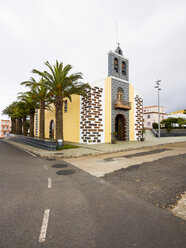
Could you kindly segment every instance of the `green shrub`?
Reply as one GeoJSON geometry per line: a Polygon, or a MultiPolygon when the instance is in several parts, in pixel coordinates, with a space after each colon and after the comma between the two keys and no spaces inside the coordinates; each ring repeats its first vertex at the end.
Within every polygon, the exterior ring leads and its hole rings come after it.
{"type": "Polygon", "coordinates": [[[158,123],[155,122],[152,124],[153,128],[154,129],[158,129],[158,123]]]}

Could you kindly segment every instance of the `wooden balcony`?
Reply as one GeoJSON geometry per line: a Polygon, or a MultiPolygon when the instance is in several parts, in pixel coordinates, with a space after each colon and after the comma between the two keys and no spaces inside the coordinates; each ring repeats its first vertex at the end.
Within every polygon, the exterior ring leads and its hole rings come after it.
{"type": "Polygon", "coordinates": [[[128,102],[116,100],[114,106],[116,109],[121,109],[130,110],[131,108],[131,102],[128,102]]]}

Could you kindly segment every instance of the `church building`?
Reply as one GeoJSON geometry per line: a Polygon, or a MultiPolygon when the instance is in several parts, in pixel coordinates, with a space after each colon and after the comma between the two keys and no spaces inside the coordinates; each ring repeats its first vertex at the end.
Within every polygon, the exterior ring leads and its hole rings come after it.
{"type": "MultiPolygon", "coordinates": [[[[118,45],[117,50],[108,52],[108,76],[103,80],[90,83],[91,88],[87,92],[87,97],[75,95],[72,96],[72,102],[65,100],[63,114],[64,141],[69,141],[73,142],[90,144],[103,143],[110,143],[114,135],[118,141],[129,141],[140,140],[141,136],[141,131],[143,127],[143,99],[137,92],[129,81],[129,62],[127,58],[123,56],[123,52],[118,45]]],[[[55,138],[55,112],[53,106],[52,111],[45,111],[45,138],[55,138]]],[[[38,113],[37,111],[35,125],[35,135],[39,135],[38,124],[38,113]]]]}

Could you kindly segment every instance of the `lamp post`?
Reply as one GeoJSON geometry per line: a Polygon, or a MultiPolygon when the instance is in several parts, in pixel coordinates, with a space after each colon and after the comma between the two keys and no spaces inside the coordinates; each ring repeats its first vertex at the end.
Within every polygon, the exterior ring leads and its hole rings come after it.
{"type": "Polygon", "coordinates": [[[160,139],[160,134],[161,136],[160,131],[160,102],[159,91],[161,90],[160,85],[161,80],[157,80],[155,81],[156,85],[154,88],[157,88],[158,92],[158,132],[159,134],[158,135],[160,139]]]}

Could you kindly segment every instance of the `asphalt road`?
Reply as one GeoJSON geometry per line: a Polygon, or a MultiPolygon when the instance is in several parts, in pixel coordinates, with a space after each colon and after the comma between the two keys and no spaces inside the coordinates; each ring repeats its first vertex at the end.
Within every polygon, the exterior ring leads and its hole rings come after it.
{"type": "Polygon", "coordinates": [[[61,160],[48,160],[35,157],[8,144],[0,140],[0,248],[33,248],[37,247],[56,248],[116,248],[120,247],[161,248],[180,248],[185,247],[186,239],[186,222],[174,216],[164,209],[158,208],[149,202],[118,187],[99,178],[94,177],[83,171],[61,160]]]}
{"type": "MultiPolygon", "coordinates": [[[[135,158],[137,160],[141,157],[157,154],[157,158],[153,160],[155,161],[141,163],[124,168],[105,175],[103,179],[111,183],[119,188],[124,190],[128,193],[134,196],[145,200],[157,206],[170,209],[175,205],[180,198],[182,194],[186,192],[186,143],[179,143],[177,144],[165,145],[161,148],[157,148],[153,150],[147,151],[147,149],[142,152],[137,151],[133,154],[125,155],[123,157],[131,159],[135,158]],[[181,149],[185,149],[185,153],[183,154],[171,156],[171,151],[178,150],[181,149]],[[158,154],[160,154],[165,151],[170,151],[169,155],[162,158],[158,158],[158,154]]],[[[111,158],[107,158],[107,161],[113,160],[117,158],[116,156],[111,158]]]]}

